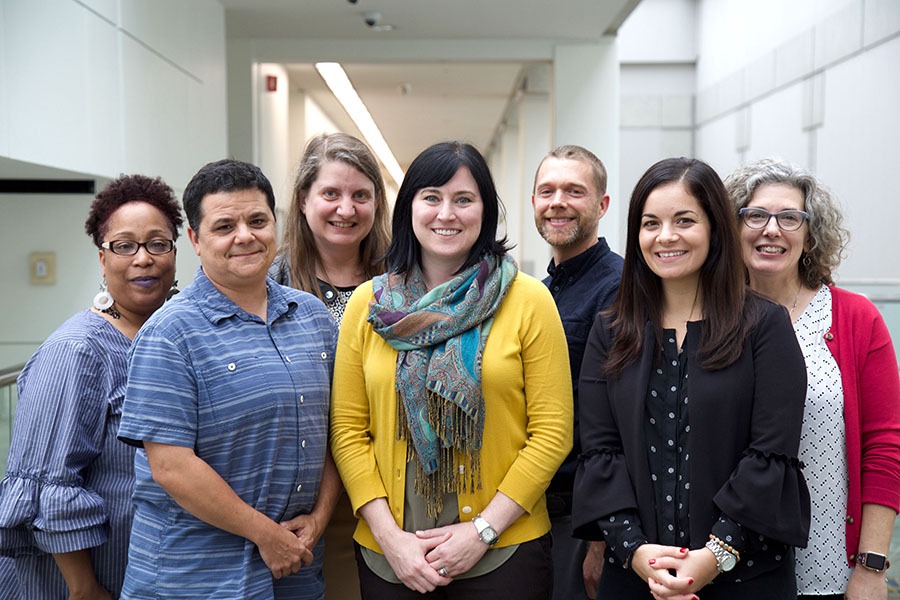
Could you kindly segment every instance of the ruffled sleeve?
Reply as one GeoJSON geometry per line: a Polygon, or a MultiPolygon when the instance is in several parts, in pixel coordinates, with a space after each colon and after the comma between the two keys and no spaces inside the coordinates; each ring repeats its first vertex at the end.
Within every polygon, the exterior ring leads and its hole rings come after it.
{"type": "Polygon", "coordinates": [[[579,459],[573,491],[573,535],[580,538],[595,540],[604,539],[598,522],[601,518],[625,510],[638,508],[623,451],[622,442],[609,402],[606,376],[603,371],[609,343],[607,324],[598,316],[587,339],[582,366],[579,387],[580,434],[583,452],[579,459]]]}
{"type": "Polygon", "coordinates": [[[50,553],[67,552],[96,546],[107,541],[108,510],[104,499],[94,491],[84,487],[85,473],[102,450],[109,406],[111,369],[98,358],[96,350],[84,343],[69,338],[43,344],[29,362],[19,379],[18,389],[19,397],[6,477],[0,483],[0,552],[11,555],[34,548],[50,553]]]}
{"type": "Polygon", "coordinates": [[[714,503],[724,514],[756,533],[791,546],[806,547],[810,521],[810,499],[798,454],[806,387],[806,372],[805,363],[787,314],[781,307],[767,302],[763,305],[764,315],[751,336],[755,381],[748,446],[730,477],[714,496],[714,503]]]}

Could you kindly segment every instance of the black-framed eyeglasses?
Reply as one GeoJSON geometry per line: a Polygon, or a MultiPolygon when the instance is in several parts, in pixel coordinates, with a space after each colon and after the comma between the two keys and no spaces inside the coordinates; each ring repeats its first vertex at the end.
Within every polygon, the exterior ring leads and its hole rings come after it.
{"type": "Polygon", "coordinates": [[[109,250],[115,254],[129,256],[137,254],[142,246],[150,255],[163,255],[172,252],[175,247],[175,241],[170,239],[157,238],[144,242],[139,242],[131,240],[114,240],[102,243],[101,247],[109,250]]]}
{"type": "Polygon", "coordinates": [[[778,227],[784,231],[797,231],[809,218],[809,214],[805,211],[789,209],[780,211],[776,213],[772,213],[762,208],[744,207],[739,210],[740,217],[745,225],[752,229],[762,229],[766,227],[772,217],[775,217],[778,227]]]}

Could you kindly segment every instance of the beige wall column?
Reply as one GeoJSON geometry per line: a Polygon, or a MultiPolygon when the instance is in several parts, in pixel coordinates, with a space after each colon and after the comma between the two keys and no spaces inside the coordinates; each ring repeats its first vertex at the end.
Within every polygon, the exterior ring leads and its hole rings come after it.
{"type": "Polygon", "coordinates": [[[574,144],[584,146],[596,154],[605,164],[609,175],[608,192],[612,199],[609,211],[601,222],[600,233],[606,237],[613,250],[621,252],[625,237],[625,218],[627,214],[627,199],[620,196],[618,176],[619,170],[619,85],[620,77],[616,37],[606,36],[598,43],[560,45],[555,48],[553,67],[553,145],[574,144]]]}

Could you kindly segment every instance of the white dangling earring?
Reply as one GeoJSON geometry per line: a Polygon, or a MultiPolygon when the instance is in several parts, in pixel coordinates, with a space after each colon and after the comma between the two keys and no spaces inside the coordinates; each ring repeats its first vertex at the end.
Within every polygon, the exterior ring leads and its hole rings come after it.
{"type": "Polygon", "coordinates": [[[97,310],[102,312],[111,308],[114,304],[114,300],[107,289],[107,284],[105,278],[102,281],[100,291],[94,296],[92,305],[97,310]]]}

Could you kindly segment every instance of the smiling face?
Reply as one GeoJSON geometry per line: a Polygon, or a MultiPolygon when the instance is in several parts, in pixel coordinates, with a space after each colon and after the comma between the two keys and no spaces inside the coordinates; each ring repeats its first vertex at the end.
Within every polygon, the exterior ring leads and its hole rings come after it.
{"type": "Polygon", "coordinates": [[[412,222],[414,234],[420,244],[422,266],[424,273],[455,273],[465,262],[481,231],[484,206],[478,187],[468,168],[460,167],[451,179],[441,186],[421,188],[412,200],[412,222]]]}
{"type": "Polygon", "coordinates": [[[201,202],[202,216],[198,231],[188,228],[189,238],[200,260],[205,274],[217,288],[228,296],[227,290],[246,291],[264,289],[267,270],[273,261],[276,251],[276,236],[275,221],[264,193],[256,188],[236,191],[222,192],[206,195],[201,202]]]}
{"type": "Polygon", "coordinates": [[[663,284],[684,284],[696,287],[700,271],[709,254],[711,230],[707,216],[695,197],[691,195],[682,183],[676,182],[658,187],[649,194],[642,211],[639,239],[640,248],[644,259],[651,270],[663,280],[663,284]]]}
{"type": "Polygon", "coordinates": [[[535,223],[541,236],[554,248],[554,257],[558,263],[578,255],[596,243],[598,234],[598,222],[608,207],[609,197],[597,191],[593,168],[586,161],[548,157],[542,163],[537,173],[532,201],[535,223]]]}
{"type": "MultiPolygon", "coordinates": [[[[763,277],[796,276],[799,272],[798,265],[806,246],[809,232],[808,223],[804,222],[797,231],[784,231],[779,228],[775,218],[771,218],[764,228],[755,230],[741,223],[740,230],[740,240],[743,259],[751,278],[763,277]]],[[[747,205],[752,208],[762,208],[773,214],[784,210],[805,210],[802,190],[790,185],[778,183],[760,186],[754,193],[747,205]]]]}
{"type": "MultiPolygon", "coordinates": [[[[119,312],[137,316],[141,320],[145,319],[162,305],[175,277],[175,251],[159,255],[152,255],[142,246],[134,256],[116,255],[111,250],[103,249],[99,251],[101,270],[107,281],[109,291],[119,312]]],[[[136,201],[124,204],[112,213],[106,222],[103,242],[126,240],[143,243],[153,239],[173,240],[175,236],[165,215],[157,208],[145,202],[136,201]]]]}
{"type": "Polygon", "coordinates": [[[318,248],[322,251],[337,247],[352,247],[356,250],[372,228],[375,215],[375,187],[371,180],[353,166],[339,161],[329,161],[322,164],[317,177],[310,187],[308,194],[302,205],[302,211],[305,216],[318,248]]]}

